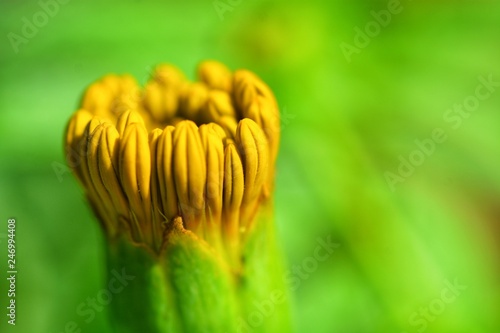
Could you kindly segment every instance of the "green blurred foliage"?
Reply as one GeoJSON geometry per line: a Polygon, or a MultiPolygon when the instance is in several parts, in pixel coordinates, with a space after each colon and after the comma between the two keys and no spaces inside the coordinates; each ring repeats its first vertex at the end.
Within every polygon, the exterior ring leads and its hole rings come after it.
{"type": "MultiPolygon", "coordinates": [[[[74,320],[83,332],[109,332],[105,309],[89,322],[75,312],[79,305],[97,294],[104,284],[103,237],[73,176],[54,167],[65,163],[62,148],[63,130],[85,86],[106,73],[131,73],[143,84],[152,65],[162,62],[174,63],[192,77],[198,61],[217,58],[233,69],[246,67],[260,75],[275,90],[282,114],[282,143],[277,172],[276,211],[279,234],[291,272],[313,254],[319,238],[331,237],[341,245],[329,258],[303,277],[293,291],[296,332],[332,333],[389,332],[497,332],[500,328],[499,214],[500,200],[500,113],[500,92],[494,92],[455,130],[443,117],[448,108],[474,94],[480,76],[500,79],[500,1],[401,1],[402,11],[392,16],[391,21],[347,62],[340,46],[343,42],[354,45],[355,27],[363,28],[374,19],[371,12],[387,9],[388,1],[242,1],[220,17],[211,1],[68,1],[16,53],[7,34],[22,34],[23,18],[30,20],[42,9],[37,1],[8,1],[1,2],[0,82],[0,208],[3,229],[9,216],[17,218],[18,271],[18,326],[9,328],[2,313],[1,332],[63,332],[67,323],[74,320]],[[435,128],[442,128],[448,137],[392,192],[384,172],[397,172],[400,155],[407,159],[418,147],[414,141],[428,139],[435,128]],[[448,281],[457,280],[468,288],[441,310],[439,301],[448,281]],[[430,305],[435,307],[432,317],[425,318],[419,311],[430,305]]],[[[1,271],[6,271],[6,242],[0,229],[1,271]]],[[[5,279],[0,284],[0,308],[7,306],[5,279]]]]}

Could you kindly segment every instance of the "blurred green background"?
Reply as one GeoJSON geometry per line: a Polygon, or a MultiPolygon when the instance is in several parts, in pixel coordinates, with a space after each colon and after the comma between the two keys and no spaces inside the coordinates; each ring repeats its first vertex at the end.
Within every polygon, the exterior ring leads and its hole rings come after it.
{"type": "MultiPolygon", "coordinates": [[[[262,77],[274,89],[282,114],[282,142],[277,171],[276,212],[279,235],[290,270],[312,256],[320,238],[330,237],[341,246],[302,280],[293,293],[296,332],[332,333],[391,332],[457,332],[492,333],[500,331],[500,108],[500,91],[492,91],[456,129],[444,118],[448,109],[474,95],[480,76],[500,81],[500,1],[401,1],[400,10],[381,31],[372,30],[368,45],[346,59],[340,45],[356,45],[357,26],[362,30],[375,18],[371,12],[387,10],[389,1],[223,1],[230,9],[220,15],[211,1],[67,1],[37,29],[36,35],[12,45],[12,33],[23,36],[23,26],[42,10],[38,1],[2,1],[0,5],[0,212],[0,272],[7,271],[6,231],[8,217],[17,218],[18,295],[17,325],[11,328],[2,312],[0,326],[2,332],[60,333],[71,320],[84,332],[109,332],[104,309],[88,324],[75,312],[78,305],[97,294],[104,284],[103,237],[72,174],[63,171],[62,135],[66,124],[85,86],[107,73],[131,73],[143,84],[153,64],[172,62],[193,78],[196,65],[203,59],[218,59],[233,69],[248,68],[262,77]],[[411,173],[391,189],[385,172],[397,174],[401,156],[406,159],[419,148],[415,140],[426,141],[438,127],[448,135],[411,173]],[[448,282],[467,286],[449,301],[448,282]]],[[[0,308],[7,310],[6,280],[0,283],[0,308]]]]}

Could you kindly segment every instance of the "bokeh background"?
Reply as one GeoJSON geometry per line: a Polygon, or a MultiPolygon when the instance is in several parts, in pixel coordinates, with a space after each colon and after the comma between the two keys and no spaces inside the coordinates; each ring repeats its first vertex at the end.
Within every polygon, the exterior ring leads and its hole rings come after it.
{"type": "MultiPolygon", "coordinates": [[[[193,78],[195,66],[203,59],[218,59],[233,69],[248,68],[262,77],[275,91],[282,114],[282,142],[277,171],[276,212],[279,235],[289,270],[311,256],[320,238],[330,237],[341,246],[306,277],[293,293],[296,332],[332,333],[391,332],[493,333],[500,331],[500,90],[493,92],[455,129],[443,118],[447,110],[474,94],[481,76],[500,82],[500,1],[401,1],[401,11],[348,60],[341,49],[342,42],[355,46],[356,26],[363,30],[374,19],[370,11],[387,10],[389,1],[263,1],[259,0],[223,1],[230,9],[220,15],[211,1],[122,1],[72,0],[62,5],[26,42],[13,47],[9,32],[22,36],[23,26],[42,10],[38,1],[3,0],[0,4],[0,259],[1,277],[7,269],[6,233],[8,217],[17,218],[18,298],[17,326],[7,326],[5,314],[1,313],[0,332],[63,333],[67,321],[75,321],[83,332],[109,332],[105,310],[88,324],[75,311],[78,305],[96,294],[104,284],[103,238],[74,178],[63,167],[62,138],[65,125],[85,86],[107,73],[131,73],[144,84],[153,64],[172,62],[193,78]],[[385,172],[397,173],[401,156],[407,159],[418,147],[414,140],[427,140],[438,127],[448,135],[421,164],[391,189],[385,172]],[[448,283],[466,286],[449,304],[440,301],[448,283]]],[[[0,309],[7,307],[6,278],[0,278],[0,309]]]]}

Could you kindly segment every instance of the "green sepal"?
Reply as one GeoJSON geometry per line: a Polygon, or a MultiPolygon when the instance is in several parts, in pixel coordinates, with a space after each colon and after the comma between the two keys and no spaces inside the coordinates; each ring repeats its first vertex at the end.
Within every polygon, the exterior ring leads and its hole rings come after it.
{"type": "Polygon", "coordinates": [[[240,332],[263,333],[289,333],[293,331],[291,323],[290,310],[290,295],[283,263],[282,255],[277,245],[274,222],[272,214],[271,203],[263,205],[255,221],[255,225],[243,247],[243,262],[244,269],[238,287],[238,293],[241,304],[242,315],[238,324],[240,332]]]}
{"type": "Polygon", "coordinates": [[[238,304],[235,297],[234,282],[229,268],[222,258],[206,243],[191,232],[182,228],[181,219],[174,221],[174,227],[167,237],[164,260],[165,274],[169,282],[178,314],[183,327],[183,332],[202,333],[229,333],[236,332],[236,321],[238,317],[238,304]]]}
{"type": "Polygon", "coordinates": [[[271,209],[265,209],[260,212],[255,221],[255,225],[250,231],[241,248],[242,264],[240,268],[231,267],[223,255],[193,233],[183,228],[182,218],[175,218],[166,234],[164,246],[159,253],[153,253],[141,246],[134,245],[127,238],[110,242],[108,253],[109,276],[112,277],[112,270],[119,271],[123,269],[134,278],[119,294],[115,295],[109,307],[112,321],[117,333],[141,332],[146,333],[236,333],[244,332],[259,333],[285,333],[292,332],[289,312],[289,296],[280,253],[276,244],[271,209]]]}
{"type": "Polygon", "coordinates": [[[120,292],[115,295],[109,306],[111,321],[115,331],[121,333],[143,332],[152,333],[179,332],[180,324],[176,313],[172,311],[173,303],[163,268],[157,256],[145,248],[131,244],[128,239],[117,239],[108,246],[108,281],[114,278],[116,272],[125,273],[133,278],[120,292]]]}

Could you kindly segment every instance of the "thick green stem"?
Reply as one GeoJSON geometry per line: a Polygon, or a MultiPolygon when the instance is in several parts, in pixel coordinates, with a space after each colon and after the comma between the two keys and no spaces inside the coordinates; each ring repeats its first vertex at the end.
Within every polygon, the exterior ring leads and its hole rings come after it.
{"type": "Polygon", "coordinates": [[[117,333],[139,332],[144,333],[278,333],[291,332],[288,302],[288,290],[284,279],[281,258],[278,254],[272,221],[263,214],[258,217],[257,224],[244,244],[242,255],[242,270],[235,272],[222,255],[192,233],[182,228],[181,219],[177,220],[168,235],[166,245],[161,254],[156,255],[125,240],[120,240],[110,244],[108,252],[108,266],[110,279],[119,271],[125,270],[126,274],[133,277],[123,289],[115,295],[110,305],[111,319],[117,333]]]}
{"type": "Polygon", "coordinates": [[[147,332],[148,333],[181,332],[179,319],[174,306],[170,285],[165,283],[166,279],[165,273],[160,261],[150,252],[143,248],[134,246],[126,239],[119,239],[108,246],[108,281],[112,281],[116,276],[116,271],[127,284],[123,284],[121,289],[114,296],[109,306],[111,321],[116,332],[125,333],[147,332]]]}
{"type": "Polygon", "coordinates": [[[243,254],[244,270],[238,288],[239,299],[242,307],[238,333],[271,333],[292,332],[290,313],[289,287],[286,283],[282,257],[277,245],[271,207],[261,207],[255,227],[245,245],[243,254]]]}

